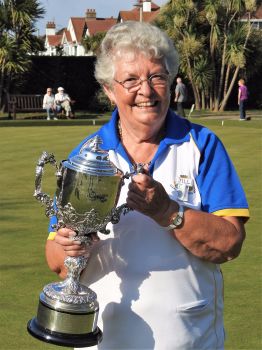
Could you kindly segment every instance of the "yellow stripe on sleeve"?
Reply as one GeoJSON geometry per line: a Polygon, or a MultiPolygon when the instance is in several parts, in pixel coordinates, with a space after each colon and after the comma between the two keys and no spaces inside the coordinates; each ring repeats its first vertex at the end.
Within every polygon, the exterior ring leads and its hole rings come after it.
{"type": "Polygon", "coordinates": [[[248,219],[250,216],[249,210],[247,209],[242,208],[242,209],[233,208],[231,209],[225,209],[213,212],[214,215],[221,216],[229,216],[242,217],[248,219]]]}
{"type": "Polygon", "coordinates": [[[47,240],[54,240],[57,233],[58,232],[50,232],[48,236],[47,240]]]}

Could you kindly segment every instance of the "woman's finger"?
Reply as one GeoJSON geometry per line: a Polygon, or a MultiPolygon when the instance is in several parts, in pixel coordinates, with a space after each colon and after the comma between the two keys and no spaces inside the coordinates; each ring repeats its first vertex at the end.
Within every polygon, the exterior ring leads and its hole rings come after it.
{"type": "Polygon", "coordinates": [[[60,236],[68,237],[72,237],[76,236],[76,231],[75,233],[72,229],[65,227],[60,228],[57,232],[60,236]]]}
{"type": "Polygon", "coordinates": [[[60,229],[59,229],[56,236],[55,237],[55,242],[61,245],[68,246],[74,245],[78,246],[82,244],[81,243],[79,240],[75,239],[76,233],[73,231],[68,230],[70,229],[66,229],[68,231],[65,231],[65,229],[60,229]]]}

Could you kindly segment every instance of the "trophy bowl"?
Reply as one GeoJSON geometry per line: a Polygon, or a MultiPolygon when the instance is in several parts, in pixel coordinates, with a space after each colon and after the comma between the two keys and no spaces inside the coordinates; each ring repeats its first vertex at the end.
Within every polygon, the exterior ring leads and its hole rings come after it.
{"type": "MultiPolygon", "coordinates": [[[[38,161],[36,168],[35,190],[34,197],[46,206],[46,216],[50,217],[55,216],[57,223],[53,225],[54,231],[62,227],[67,227],[75,231],[77,235],[73,239],[79,240],[84,244],[91,244],[90,234],[98,231],[102,233],[109,233],[105,226],[110,222],[117,223],[120,219],[121,213],[126,214],[129,210],[126,204],[116,207],[120,191],[124,178],[128,178],[130,174],[125,175],[110,161],[108,152],[101,149],[102,139],[96,136],[83,145],[79,153],[57,165],[54,155],[43,152],[38,161]],[[41,189],[44,166],[49,163],[56,168],[57,188],[54,200],[41,189]]],[[[64,281],[49,284],[44,287],[39,297],[37,316],[30,320],[27,325],[28,332],[37,339],[60,346],[77,347],[87,347],[95,345],[102,341],[102,332],[97,326],[99,306],[95,292],[79,282],[81,271],[85,268],[88,258],[83,256],[77,257],[67,256],[64,262],[68,272],[67,277],[64,281]]]]}

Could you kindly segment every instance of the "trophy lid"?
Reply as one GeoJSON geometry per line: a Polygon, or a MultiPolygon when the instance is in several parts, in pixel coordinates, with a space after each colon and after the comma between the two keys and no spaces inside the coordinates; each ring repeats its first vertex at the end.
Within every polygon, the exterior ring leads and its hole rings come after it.
{"type": "Polygon", "coordinates": [[[106,151],[101,149],[100,146],[103,142],[101,138],[97,135],[88,141],[82,148],[78,154],[64,161],[63,162],[63,166],[72,170],[90,175],[114,176],[118,173],[118,169],[109,159],[109,153],[106,151]]]}

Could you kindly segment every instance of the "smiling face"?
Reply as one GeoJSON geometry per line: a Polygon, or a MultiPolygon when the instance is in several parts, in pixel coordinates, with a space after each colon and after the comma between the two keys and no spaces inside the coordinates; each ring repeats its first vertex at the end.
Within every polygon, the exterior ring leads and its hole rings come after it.
{"type": "Polygon", "coordinates": [[[151,87],[147,81],[142,82],[142,83],[136,92],[130,92],[119,83],[131,78],[145,80],[154,74],[167,73],[163,60],[157,59],[150,59],[142,54],[134,55],[123,54],[114,61],[115,72],[114,79],[119,82],[113,81],[112,87],[104,87],[105,91],[109,98],[118,108],[120,119],[127,127],[138,128],[143,126],[149,126],[156,130],[160,129],[164,122],[169,105],[170,99],[170,95],[169,82],[165,85],[151,87]]]}

